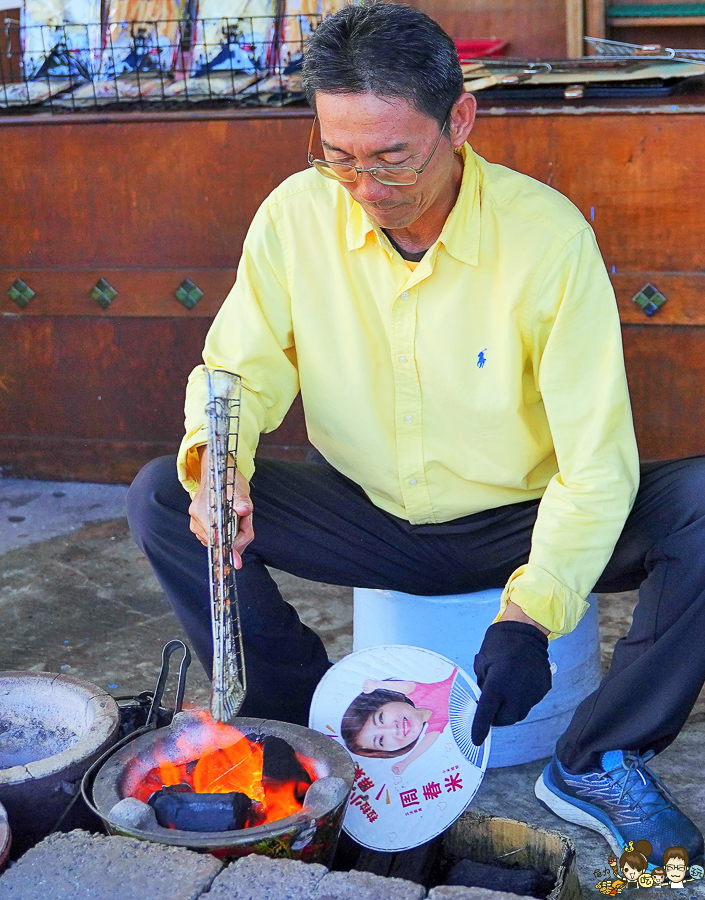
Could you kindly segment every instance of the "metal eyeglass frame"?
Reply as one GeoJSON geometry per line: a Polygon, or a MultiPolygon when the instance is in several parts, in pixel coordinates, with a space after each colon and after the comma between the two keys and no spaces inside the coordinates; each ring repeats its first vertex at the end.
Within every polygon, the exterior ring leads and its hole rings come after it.
{"type": "Polygon", "coordinates": [[[450,117],[450,112],[444,122],[437,139],[429,155],[420,168],[416,168],[409,166],[380,166],[369,168],[362,168],[342,163],[338,163],[322,159],[313,158],[312,148],[317,116],[315,116],[310,136],[308,151],[308,162],[310,166],[314,166],[325,177],[330,177],[334,180],[349,184],[355,183],[360,174],[367,173],[379,183],[388,186],[410,186],[415,184],[430,162],[439,145],[448,124],[450,117]],[[376,174],[380,169],[413,172],[415,176],[413,181],[407,182],[392,182],[382,181],[376,174]],[[316,162],[333,169],[340,167],[355,171],[354,179],[348,180],[327,174],[316,167],[316,162]]]}

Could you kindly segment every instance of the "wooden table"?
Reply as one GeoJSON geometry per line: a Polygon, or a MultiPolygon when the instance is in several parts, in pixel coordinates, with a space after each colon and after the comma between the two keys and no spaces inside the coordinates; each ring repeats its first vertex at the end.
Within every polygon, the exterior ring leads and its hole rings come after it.
{"type": "MultiPolygon", "coordinates": [[[[233,281],[244,235],[259,202],[286,176],[303,167],[311,114],[305,109],[276,111],[209,111],[11,116],[0,117],[0,205],[4,224],[0,248],[0,464],[4,475],[127,482],[148,458],[175,450],[182,431],[182,397],[187,374],[198,361],[207,327],[233,281]],[[203,293],[193,309],[185,307],[174,294],[186,279],[203,293]],[[35,293],[23,309],[5,293],[18,278],[35,293]],[[90,294],[101,278],[117,293],[110,303],[111,290],[90,294]]],[[[628,371],[641,454],[647,460],[705,453],[705,272],[703,268],[705,189],[705,95],[682,100],[573,106],[548,103],[530,107],[481,109],[472,144],[481,155],[532,175],[568,195],[593,225],[618,296],[628,371]],[[632,303],[632,296],[651,281],[668,300],[651,318],[632,303]]],[[[279,431],[262,438],[261,453],[300,459],[307,445],[298,402],[279,431]]]]}

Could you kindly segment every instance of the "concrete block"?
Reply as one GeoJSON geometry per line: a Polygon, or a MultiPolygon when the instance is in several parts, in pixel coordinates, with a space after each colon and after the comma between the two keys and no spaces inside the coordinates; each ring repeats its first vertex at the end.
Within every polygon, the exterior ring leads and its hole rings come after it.
{"type": "Polygon", "coordinates": [[[238,860],[223,871],[215,880],[208,895],[208,900],[309,900],[313,897],[316,886],[328,871],[323,865],[306,863],[287,859],[274,860],[260,855],[249,855],[238,860]]]}
{"type": "Polygon", "coordinates": [[[518,895],[511,893],[496,891],[478,887],[448,886],[446,885],[433,888],[428,895],[428,900],[523,900],[518,895]]]}
{"type": "Polygon", "coordinates": [[[196,900],[209,886],[223,864],[210,855],[125,837],[96,835],[77,830],[66,834],[53,834],[31,849],[0,878],[0,900],[124,900],[196,900]]]}
{"type": "Polygon", "coordinates": [[[331,872],[323,878],[310,900],[423,900],[427,895],[423,887],[407,880],[396,878],[385,878],[368,872],[353,871],[349,872],[331,872]]]}

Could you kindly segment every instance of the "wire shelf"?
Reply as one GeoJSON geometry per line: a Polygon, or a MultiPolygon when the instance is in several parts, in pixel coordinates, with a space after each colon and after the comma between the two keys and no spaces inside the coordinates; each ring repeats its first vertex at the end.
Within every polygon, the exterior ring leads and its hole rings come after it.
{"type": "Polygon", "coordinates": [[[615,58],[619,57],[624,58],[693,60],[699,62],[705,62],[705,49],[675,49],[658,45],[645,45],[622,42],[600,38],[586,37],[585,40],[588,45],[593,48],[598,56],[615,58]]]}
{"type": "Polygon", "coordinates": [[[0,53],[0,112],[50,110],[58,112],[119,108],[175,108],[188,104],[226,104],[238,106],[278,106],[303,100],[301,65],[308,38],[324,17],[315,13],[266,17],[239,17],[162,19],[147,21],[110,21],[99,24],[26,25],[6,18],[3,23],[5,51],[0,53]]]}

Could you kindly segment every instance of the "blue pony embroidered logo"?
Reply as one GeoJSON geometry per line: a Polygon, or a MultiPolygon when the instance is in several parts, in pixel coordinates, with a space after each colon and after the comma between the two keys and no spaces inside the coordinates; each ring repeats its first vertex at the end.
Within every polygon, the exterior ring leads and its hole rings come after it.
{"type": "Polygon", "coordinates": [[[477,367],[481,369],[485,366],[487,360],[485,355],[487,348],[483,349],[485,350],[478,352],[477,367]]]}

